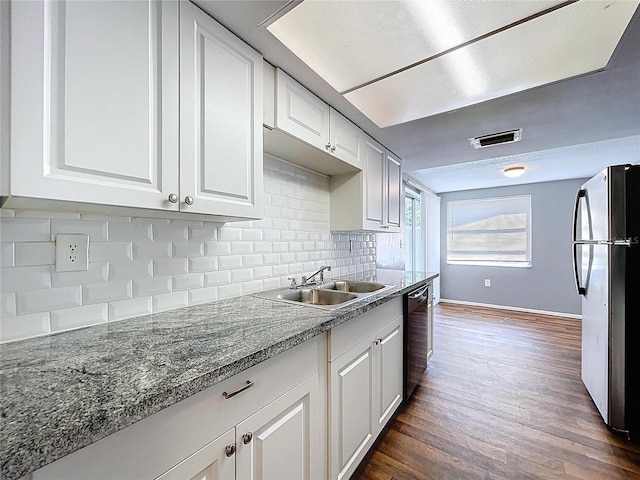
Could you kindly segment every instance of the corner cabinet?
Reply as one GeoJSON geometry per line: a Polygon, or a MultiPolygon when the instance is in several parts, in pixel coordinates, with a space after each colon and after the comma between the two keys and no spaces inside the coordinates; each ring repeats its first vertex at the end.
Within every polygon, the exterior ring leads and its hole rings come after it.
{"type": "Polygon", "coordinates": [[[351,476],[402,401],[403,343],[403,324],[401,299],[390,301],[346,323],[332,329],[329,333],[329,471],[331,480],[347,479],[351,476]]]}
{"type": "Polygon", "coordinates": [[[184,211],[234,217],[261,217],[262,183],[262,57],[189,2],[166,1],[112,2],[35,1],[11,3],[11,133],[9,181],[1,195],[9,197],[5,206],[28,206],[29,198],[99,205],[142,208],[168,212],[184,211]]]}
{"type": "Polygon", "coordinates": [[[332,230],[365,230],[396,233],[401,231],[402,211],[402,185],[401,160],[373,139],[366,137],[364,142],[363,161],[363,168],[362,172],[332,176],[330,181],[331,191],[331,215],[330,224],[332,230]]]}

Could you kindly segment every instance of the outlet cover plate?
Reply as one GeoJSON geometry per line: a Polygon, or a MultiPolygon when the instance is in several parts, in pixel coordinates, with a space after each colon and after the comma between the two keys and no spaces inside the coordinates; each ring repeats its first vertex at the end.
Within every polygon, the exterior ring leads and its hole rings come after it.
{"type": "Polygon", "coordinates": [[[85,234],[58,234],[56,237],[56,262],[55,264],[57,272],[63,272],[84,271],[88,270],[88,257],[89,235],[85,234]]]}

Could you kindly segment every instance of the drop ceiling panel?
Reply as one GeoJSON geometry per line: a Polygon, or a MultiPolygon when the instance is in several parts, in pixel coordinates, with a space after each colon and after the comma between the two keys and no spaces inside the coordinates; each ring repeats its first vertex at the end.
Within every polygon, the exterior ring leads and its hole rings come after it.
{"type": "Polygon", "coordinates": [[[497,29],[550,8],[564,2],[547,0],[473,1],[430,0],[426,1],[324,1],[306,0],[269,26],[269,31],[340,93],[425,59],[497,29]]]}
{"type": "Polygon", "coordinates": [[[638,5],[638,1],[580,1],[459,49],[418,66],[349,93],[344,97],[380,127],[385,127],[448,111],[596,70],[605,67],[638,5]]]}

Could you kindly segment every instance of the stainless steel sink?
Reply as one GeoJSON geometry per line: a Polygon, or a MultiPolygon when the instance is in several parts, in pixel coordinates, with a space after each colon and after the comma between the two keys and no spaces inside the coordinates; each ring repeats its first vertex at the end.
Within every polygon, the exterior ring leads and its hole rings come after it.
{"type": "Polygon", "coordinates": [[[386,285],[380,283],[359,281],[341,280],[336,280],[318,287],[320,289],[344,292],[363,293],[371,293],[383,289],[386,285]]]}
{"type": "Polygon", "coordinates": [[[358,298],[355,294],[338,291],[314,288],[306,288],[304,289],[296,290],[281,294],[276,297],[278,299],[314,305],[320,305],[325,306],[334,305],[338,305],[351,300],[358,298]]]}

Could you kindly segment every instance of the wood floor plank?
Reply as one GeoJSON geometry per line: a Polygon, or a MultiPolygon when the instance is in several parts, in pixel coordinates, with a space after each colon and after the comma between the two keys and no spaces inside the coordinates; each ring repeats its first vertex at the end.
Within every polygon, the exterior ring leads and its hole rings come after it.
{"type": "Polygon", "coordinates": [[[445,479],[514,479],[583,479],[640,479],[640,444],[631,443],[607,430],[580,378],[580,321],[574,319],[459,305],[441,304],[435,308],[435,354],[413,397],[402,407],[366,464],[359,469],[356,477],[364,480],[445,479]]]}

